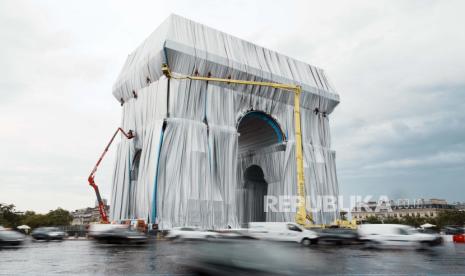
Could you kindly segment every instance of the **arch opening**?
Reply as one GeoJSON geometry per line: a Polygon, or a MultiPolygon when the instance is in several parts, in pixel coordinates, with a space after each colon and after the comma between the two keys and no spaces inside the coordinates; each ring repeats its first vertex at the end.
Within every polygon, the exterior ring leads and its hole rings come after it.
{"type": "Polygon", "coordinates": [[[242,205],[239,207],[241,216],[240,223],[245,226],[249,222],[262,222],[266,221],[266,216],[264,204],[266,195],[268,194],[268,184],[263,169],[258,164],[248,163],[253,161],[249,157],[256,154],[263,154],[267,155],[278,150],[282,150],[282,147],[272,147],[275,145],[281,145],[286,141],[286,137],[283,132],[277,121],[267,114],[260,111],[249,111],[238,121],[237,130],[239,134],[238,141],[238,167],[239,171],[243,170],[242,180],[239,186],[242,190],[242,205]]]}
{"type": "Polygon", "coordinates": [[[247,151],[260,149],[286,141],[286,138],[279,125],[272,117],[265,113],[260,111],[250,111],[243,116],[239,121],[237,126],[237,130],[239,134],[239,153],[247,152],[247,151]]]}
{"type": "Polygon", "coordinates": [[[136,210],[137,194],[138,181],[139,173],[139,168],[141,156],[141,149],[137,149],[134,156],[130,167],[129,176],[129,181],[130,179],[129,185],[128,200],[128,204],[130,207],[128,215],[128,217],[132,219],[136,217],[135,210],[136,210]]]}
{"type": "Polygon", "coordinates": [[[141,149],[137,149],[135,154],[133,160],[131,167],[130,175],[131,181],[137,181],[138,177],[140,160],[142,151],[141,149]]]}
{"type": "Polygon", "coordinates": [[[243,216],[244,222],[262,222],[266,221],[266,214],[264,208],[264,201],[267,194],[268,184],[265,179],[263,171],[261,167],[257,165],[252,165],[247,168],[244,173],[245,205],[243,209],[243,216]]]}

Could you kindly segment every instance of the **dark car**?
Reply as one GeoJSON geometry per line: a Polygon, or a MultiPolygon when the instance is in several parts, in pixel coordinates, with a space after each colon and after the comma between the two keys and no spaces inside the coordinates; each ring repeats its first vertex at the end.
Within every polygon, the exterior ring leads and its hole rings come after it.
{"type": "Polygon", "coordinates": [[[34,239],[39,240],[44,240],[48,241],[53,240],[63,240],[66,234],[62,231],[59,229],[55,227],[41,227],[32,231],[31,235],[34,239]]]}
{"type": "Polygon", "coordinates": [[[321,229],[315,232],[317,232],[319,236],[319,241],[322,242],[338,244],[347,244],[358,243],[359,241],[359,237],[357,231],[351,229],[339,228],[324,228],[326,229],[321,229]]]}
{"type": "Polygon", "coordinates": [[[1,227],[0,232],[0,246],[6,246],[19,245],[23,243],[25,239],[24,235],[15,231],[7,230],[1,227]]]}
{"type": "Polygon", "coordinates": [[[143,233],[125,228],[114,228],[109,230],[108,230],[92,236],[95,240],[102,243],[117,244],[143,244],[147,242],[147,236],[143,233]]]}
{"type": "Polygon", "coordinates": [[[451,235],[464,234],[465,232],[465,230],[463,226],[453,225],[446,225],[442,230],[442,232],[446,235],[451,235]]]}

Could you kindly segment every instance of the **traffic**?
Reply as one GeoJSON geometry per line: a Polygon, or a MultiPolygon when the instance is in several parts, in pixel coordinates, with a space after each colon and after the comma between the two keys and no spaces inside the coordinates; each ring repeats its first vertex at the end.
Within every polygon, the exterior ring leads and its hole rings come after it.
{"type": "MultiPolygon", "coordinates": [[[[422,249],[441,245],[445,242],[460,243],[465,243],[465,232],[463,227],[449,226],[438,232],[428,229],[417,229],[410,226],[398,224],[360,224],[357,229],[352,229],[335,227],[321,228],[306,228],[294,222],[249,222],[247,228],[214,230],[207,230],[196,227],[176,227],[170,230],[156,231],[145,231],[127,224],[90,224],[85,237],[101,243],[128,244],[143,244],[151,241],[166,240],[170,241],[205,240],[211,241],[220,239],[241,238],[248,240],[263,240],[267,241],[296,243],[305,246],[332,244],[340,246],[361,245],[374,248],[393,247],[409,247],[422,249]]],[[[67,233],[56,227],[40,227],[33,230],[30,235],[33,241],[59,241],[70,238],[67,233]]],[[[0,246],[7,246],[20,245],[29,238],[20,232],[0,227],[0,246]]]]}
{"type": "MultiPolygon", "coordinates": [[[[418,272],[418,264],[437,267],[427,271],[445,271],[444,262],[431,261],[431,255],[456,261],[456,269],[462,269],[460,262],[465,261],[465,244],[456,241],[458,236],[463,236],[463,228],[450,226],[438,233],[396,224],[362,224],[357,229],[337,228],[316,228],[308,229],[292,222],[250,222],[246,228],[236,229],[208,230],[195,227],[181,227],[160,231],[146,231],[142,228],[129,225],[111,224],[90,224],[85,237],[76,237],[54,227],[37,228],[28,236],[14,230],[1,228],[0,233],[0,257],[11,262],[5,262],[8,271],[14,274],[26,271],[34,273],[38,268],[63,273],[71,270],[92,273],[99,272],[105,273],[114,269],[115,273],[133,274],[136,270],[142,274],[163,273],[171,274],[216,275],[300,275],[318,274],[327,271],[346,273],[367,273],[405,269],[411,272],[418,272]],[[36,258],[28,260],[32,262],[31,267],[23,267],[17,262],[24,262],[27,255],[36,254],[36,258]],[[360,262],[360,267],[349,265],[348,261],[357,263],[356,256],[366,256],[360,262]],[[44,263],[54,263],[53,267],[42,268],[44,263]],[[409,259],[414,258],[417,264],[404,263],[409,259]],[[374,261],[386,259],[381,267],[374,261]],[[80,256],[81,262],[70,261],[76,256],[80,256]],[[394,262],[398,263],[395,268],[391,266],[394,262]],[[90,255],[81,254],[90,251],[90,255]],[[86,270],[93,266],[93,270],[86,270]],[[140,267],[136,264],[145,264],[140,267]]],[[[446,265],[451,268],[451,260],[446,265]]]]}

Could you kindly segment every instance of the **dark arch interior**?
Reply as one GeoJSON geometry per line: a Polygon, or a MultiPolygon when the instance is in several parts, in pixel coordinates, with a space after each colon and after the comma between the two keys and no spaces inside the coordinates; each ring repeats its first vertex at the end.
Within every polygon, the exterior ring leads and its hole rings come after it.
{"type": "Polygon", "coordinates": [[[255,181],[263,181],[264,179],[264,175],[263,171],[260,166],[256,165],[252,165],[245,170],[244,174],[244,178],[248,180],[255,181]]]}
{"type": "MultiPolygon", "coordinates": [[[[252,152],[277,144],[284,142],[286,139],[278,123],[272,117],[261,111],[250,111],[243,116],[239,121],[237,126],[237,130],[240,135],[238,139],[239,153],[252,152]]],[[[257,165],[251,165],[244,170],[242,187],[244,191],[244,203],[241,223],[245,224],[249,222],[253,222],[266,221],[266,214],[264,208],[264,201],[268,191],[268,185],[265,179],[264,173],[261,167],[257,165]]]]}
{"type": "Polygon", "coordinates": [[[285,141],[285,137],[277,122],[271,117],[265,113],[258,111],[250,111],[240,119],[237,129],[240,135],[239,138],[239,152],[244,152],[250,150],[255,150],[285,141]]]}
{"type": "Polygon", "coordinates": [[[266,221],[266,214],[264,210],[264,197],[267,195],[268,185],[264,177],[263,171],[261,167],[257,165],[252,165],[245,170],[244,175],[245,201],[245,205],[243,217],[244,217],[244,222],[261,222],[266,221]]]}

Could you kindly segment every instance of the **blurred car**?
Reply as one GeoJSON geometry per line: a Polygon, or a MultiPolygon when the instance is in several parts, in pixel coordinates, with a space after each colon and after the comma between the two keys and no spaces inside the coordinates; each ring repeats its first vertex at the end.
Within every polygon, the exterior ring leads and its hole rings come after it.
{"type": "Polygon", "coordinates": [[[99,232],[98,234],[94,234],[90,236],[97,241],[102,243],[115,244],[143,244],[147,243],[148,239],[145,234],[138,231],[127,228],[119,227],[114,227],[107,230],[99,232]]]}
{"type": "Polygon", "coordinates": [[[127,229],[129,229],[129,225],[123,224],[104,224],[97,223],[93,224],[90,224],[88,228],[88,235],[91,237],[96,237],[107,232],[112,230],[116,228],[127,229]]]}
{"type": "Polygon", "coordinates": [[[415,247],[434,246],[442,243],[442,239],[438,234],[422,233],[418,232],[415,228],[406,225],[392,224],[362,224],[358,229],[358,233],[361,241],[372,247],[385,246],[410,246],[415,247]]]}
{"type": "Polygon", "coordinates": [[[229,230],[218,231],[218,238],[225,240],[230,239],[247,240],[247,239],[251,240],[255,240],[257,239],[249,235],[247,229],[237,229],[231,230],[227,229],[229,230]]]}
{"type": "Polygon", "coordinates": [[[4,229],[6,228],[1,227],[0,230],[0,246],[10,246],[19,245],[23,243],[25,239],[24,235],[15,231],[4,229]]]}
{"type": "Polygon", "coordinates": [[[455,234],[457,235],[453,235],[453,242],[458,243],[465,243],[465,234],[455,234]]]}
{"type": "Polygon", "coordinates": [[[338,245],[343,244],[349,244],[358,243],[359,241],[359,236],[356,230],[341,228],[327,228],[323,229],[315,230],[319,237],[319,242],[333,243],[338,245]]]}
{"type": "MultiPolygon", "coordinates": [[[[296,275],[309,275],[318,274],[314,271],[310,271],[307,265],[307,261],[302,255],[301,249],[286,243],[257,240],[243,239],[224,239],[220,238],[208,243],[197,243],[187,254],[188,258],[180,260],[181,264],[195,275],[296,275]]],[[[315,256],[311,261],[322,263],[326,261],[315,256]]]]}
{"type": "Polygon", "coordinates": [[[463,226],[451,225],[449,225],[442,228],[441,232],[446,235],[451,235],[464,234],[465,232],[465,230],[463,226]]]}
{"type": "Polygon", "coordinates": [[[249,227],[248,234],[253,237],[259,239],[269,240],[276,241],[295,242],[307,246],[318,243],[318,236],[316,232],[304,228],[295,223],[291,222],[250,222],[249,227]]]}
{"type": "Polygon", "coordinates": [[[216,238],[220,236],[221,235],[216,232],[203,230],[197,228],[189,227],[176,227],[168,231],[167,235],[165,237],[172,240],[176,239],[195,240],[209,239],[216,238]]]}
{"type": "Polygon", "coordinates": [[[53,240],[63,240],[66,235],[66,233],[55,227],[40,227],[32,231],[31,235],[34,239],[39,240],[44,240],[48,241],[53,240]]]}

